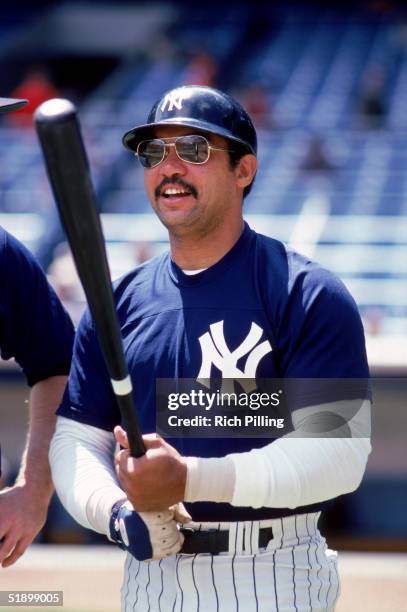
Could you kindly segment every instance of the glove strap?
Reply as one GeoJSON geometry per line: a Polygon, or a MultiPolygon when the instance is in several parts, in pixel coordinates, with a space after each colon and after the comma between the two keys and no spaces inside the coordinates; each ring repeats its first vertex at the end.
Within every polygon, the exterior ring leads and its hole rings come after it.
{"type": "Polygon", "coordinates": [[[118,515],[122,506],[127,500],[125,497],[124,499],[118,500],[112,507],[110,519],[109,524],[110,537],[111,541],[116,543],[124,550],[126,550],[126,547],[122,539],[118,519],[118,515]]]}

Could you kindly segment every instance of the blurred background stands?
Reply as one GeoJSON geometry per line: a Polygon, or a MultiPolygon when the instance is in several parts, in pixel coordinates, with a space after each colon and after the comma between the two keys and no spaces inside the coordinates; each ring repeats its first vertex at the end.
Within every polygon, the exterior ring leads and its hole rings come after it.
{"type": "MultiPolygon", "coordinates": [[[[167,89],[190,82],[219,86],[237,96],[252,114],[258,130],[260,172],[245,206],[245,216],[254,229],[287,242],[335,271],[348,286],[360,307],[367,335],[369,361],[374,376],[406,376],[407,364],[407,104],[407,22],[402,3],[339,3],[329,9],[319,2],[253,3],[224,3],[202,7],[181,3],[88,2],[24,2],[17,13],[11,8],[0,8],[1,92],[4,96],[28,92],[34,75],[38,103],[43,92],[69,97],[78,105],[107,240],[112,276],[117,278],[143,260],[167,248],[166,232],[151,213],[144,191],[142,169],[121,145],[122,133],[145,118],[153,101],[167,89]]],[[[39,258],[76,322],[84,309],[84,300],[59,223],[30,116],[14,114],[0,123],[0,223],[24,242],[39,258]]],[[[326,528],[340,535],[339,546],[407,550],[407,486],[405,388],[383,384],[378,392],[374,447],[366,478],[356,495],[338,502],[327,518],[326,528]],[[377,499],[393,500],[381,507],[377,499]]],[[[2,368],[1,442],[11,465],[18,461],[23,442],[26,414],[24,385],[10,363],[2,368]]],[[[41,537],[52,541],[89,539],[67,522],[57,504],[41,537]]]]}

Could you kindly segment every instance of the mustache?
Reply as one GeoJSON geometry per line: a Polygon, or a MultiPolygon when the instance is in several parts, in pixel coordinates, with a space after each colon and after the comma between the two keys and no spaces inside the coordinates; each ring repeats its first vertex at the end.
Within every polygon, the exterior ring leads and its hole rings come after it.
{"type": "Polygon", "coordinates": [[[190,192],[193,196],[193,197],[197,198],[198,194],[196,188],[175,175],[176,176],[170,177],[165,177],[155,190],[155,197],[158,198],[165,186],[169,185],[169,184],[178,186],[183,188],[190,192]]]}

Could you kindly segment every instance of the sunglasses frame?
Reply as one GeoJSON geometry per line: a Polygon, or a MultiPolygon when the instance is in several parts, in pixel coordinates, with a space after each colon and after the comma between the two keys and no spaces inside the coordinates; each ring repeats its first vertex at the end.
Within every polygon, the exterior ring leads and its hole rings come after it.
{"type": "Polygon", "coordinates": [[[211,145],[205,136],[198,134],[190,134],[171,138],[152,138],[140,141],[137,146],[136,152],[134,153],[138,158],[143,168],[147,169],[151,169],[156,167],[164,161],[168,157],[169,151],[169,147],[174,147],[178,158],[183,162],[195,165],[203,165],[209,161],[211,150],[229,152],[234,152],[234,151],[226,148],[218,147],[211,145]],[[190,136],[202,138],[206,143],[208,150],[207,158],[203,162],[198,162],[187,160],[181,157],[177,149],[176,145],[179,140],[190,136]],[[147,142],[151,142],[153,141],[158,141],[163,143],[163,154],[161,159],[155,164],[151,166],[146,166],[142,163],[141,158],[142,157],[139,153],[139,149],[142,144],[147,142]],[[173,142],[166,142],[171,141],[173,142]]]}

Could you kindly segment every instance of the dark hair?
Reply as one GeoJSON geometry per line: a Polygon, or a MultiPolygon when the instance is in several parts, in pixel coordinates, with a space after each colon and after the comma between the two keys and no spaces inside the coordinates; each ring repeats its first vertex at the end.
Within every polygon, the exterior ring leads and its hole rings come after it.
{"type": "MultiPolygon", "coordinates": [[[[233,146],[233,150],[229,150],[229,161],[231,169],[237,168],[236,167],[243,156],[248,154],[252,154],[247,148],[242,145],[237,144],[239,143],[229,141],[233,146]]],[[[251,190],[255,180],[255,175],[252,181],[249,185],[244,188],[243,195],[243,199],[249,194],[251,190]]]]}

